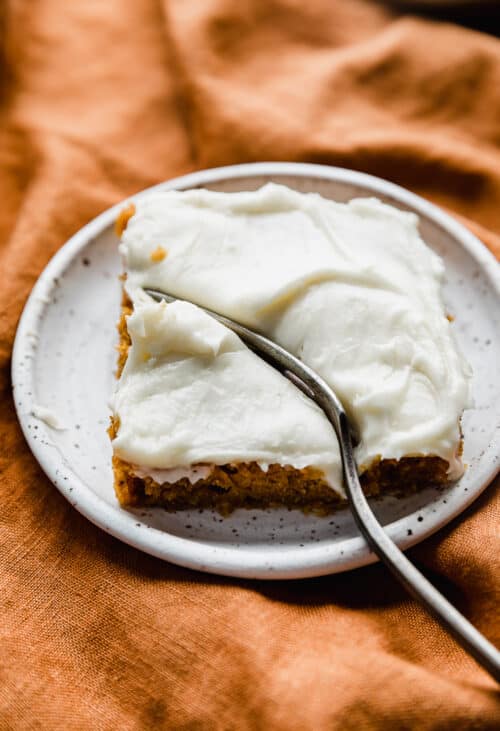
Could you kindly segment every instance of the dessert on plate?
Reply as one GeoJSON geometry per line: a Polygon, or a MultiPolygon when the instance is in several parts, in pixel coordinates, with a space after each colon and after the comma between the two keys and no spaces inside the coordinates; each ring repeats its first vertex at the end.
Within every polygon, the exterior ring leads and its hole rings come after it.
{"type": "Polygon", "coordinates": [[[195,305],[187,302],[157,303],[145,293],[146,288],[158,289],[221,313],[267,335],[315,369],[339,396],[359,434],[356,457],[365,493],[372,495],[389,492],[407,494],[424,486],[454,481],[462,474],[460,417],[469,400],[470,369],[457,349],[441,295],[444,265],[419,237],[417,217],[373,199],[354,199],[346,205],[270,183],[253,192],[227,193],[198,190],[152,193],[127,206],[116,220],[124,266],[117,388],[113,396],[111,434],[116,495],[123,506],[159,505],[171,510],[211,506],[223,513],[238,507],[284,506],[328,513],[344,502],[340,455],[335,433],[321,410],[286,379],[246,347],[237,336],[195,305]]]}

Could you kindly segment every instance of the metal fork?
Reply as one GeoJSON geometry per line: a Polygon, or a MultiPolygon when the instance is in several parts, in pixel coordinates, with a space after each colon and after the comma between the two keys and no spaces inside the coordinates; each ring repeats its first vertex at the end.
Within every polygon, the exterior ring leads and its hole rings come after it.
{"type": "MultiPolygon", "coordinates": [[[[322,409],[333,426],[338,438],[343,467],[345,488],[350,508],[361,532],[370,547],[412,596],[418,600],[430,613],[495,680],[500,684],[500,653],[427,579],[408,559],[385,532],[372,511],[361,488],[353,451],[353,431],[341,402],[325,381],[314,371],[301,361],[274,342],[234,321],[208,309],[196,305],[238,335],[249,348],[276,369],[322,409]]],[[[177,300],[188,301],[157,290],[145,289],[146,293],[157,301],[173,302],[177,300]]]]}

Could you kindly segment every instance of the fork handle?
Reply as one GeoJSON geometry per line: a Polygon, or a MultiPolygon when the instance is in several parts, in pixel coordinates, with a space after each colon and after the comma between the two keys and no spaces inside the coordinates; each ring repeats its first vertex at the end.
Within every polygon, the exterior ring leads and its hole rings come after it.
{"type": "Polygon", "coordinates": [[[338,425],[327,415],[336,429],[340,443],[344,472],[346,491],[355,520],[362,534],[371,548],[412,596],[423,604],[429,612],[496,681],[500,684],[500,653],[428,580],[409,560],[389,537],[375,517],[361,488],[353,452],[353,447],[347,418],[341,414],[338,425]]]}
{"type": "MultiPolygon", "coordinates": [[[[387,534],[372,511],[361,487],[353,448],[352,429],[345,411],[339,399],[326,382],[316,373],[287,353],[289,363],[282,373],[321,407],[337,434],[343,466],[345,487],[350,507],[360,531],[373,551],[385,564],[407,591],[425,607],[429,612],[482,667],[500,684],[500,653],[428,580],[409,560],[387,534]]],[[[283,357],[280,352],[281,362],[283,357]]]]}

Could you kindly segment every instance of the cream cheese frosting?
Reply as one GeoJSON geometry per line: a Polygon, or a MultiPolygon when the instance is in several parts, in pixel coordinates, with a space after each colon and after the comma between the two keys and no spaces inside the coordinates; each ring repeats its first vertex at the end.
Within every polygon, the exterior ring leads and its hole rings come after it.
{"type": "Polygon", "coordinates": [[[167,469],[188,466],[196,462],[220,464],[233,461],[287,464],[300,468],[306,464],[324,469],[332,486],[339,487],[338,449],[332,431],[316,408],[280,375],[266,367],[231,334],[195,307],[152,303],[142,288],[157,288],[215,310],[266,333],[320,373],[340,397],[362,436],[355,455],[362,470],[379,457],[396,459],[411,455],[437,455],[448,462],[450,480],[459,477],[463,469],[457,450],[460,443],[460,416],[469,402],[470,369],[457,349],[441,297],[444,269],[441,259],[426,246],[419,235],[417,217],[372,199],[355,199],[344,205],[269,183],[258,191],[227,194],[202,190],[156,193],[140,199],[124,233],[121,246],[127,273],[126,289],[136,308],[129,321],[133,345],[115,396],[115,410],[121,425],[113,447],[124,459],[153,468],[167,469]],[[136,356],[141,347],[151,354],[151,363],[136,356]],[[147,404],[160,403],[153,420],[147,404]]]}
{"type": "Polygon", "coordinates": [[[113,444],[115,454],[141,467],[139,475],[149,474],[154,477],[158,470],[203,463],[216,464],[257,461],[265,470],[270,464],[290,464],[300,469],[313,464],[322,470],[331,484],[341,485],[341,465],[338,447],[332,428],[321,410],[286,379],[247,348],[238,337],[197,307],[185,302],[177,302],[170,304],[140,301],[126,323],[132,343],[114,400],[114,410],[120,420],[120,428],[113,444]]]}

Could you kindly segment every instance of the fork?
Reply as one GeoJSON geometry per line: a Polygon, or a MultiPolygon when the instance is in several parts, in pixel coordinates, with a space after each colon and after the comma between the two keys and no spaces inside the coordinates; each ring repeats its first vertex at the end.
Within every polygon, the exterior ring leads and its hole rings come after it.
{"type": "MultiPolygon", "coordinates": [[[[238,323],[209,309],[195,305],[232,331],[254,352],[288,379],[321,408],[332,425],[338,438],[342,461],[345,487],[349,505],[358,527],[369,546],[410,594],[422,604],[429,612],[482,667],[500,684],[500,653],[428,580],[409,560],[386,533],[371,509],[361,487],[354,455],[354,444],[355,432],[337,395],[321,377],[304,363],[276,343],[238,323]]],[[[155,301],[189,301],[155,289],[144,289],[155,301]]]]}

